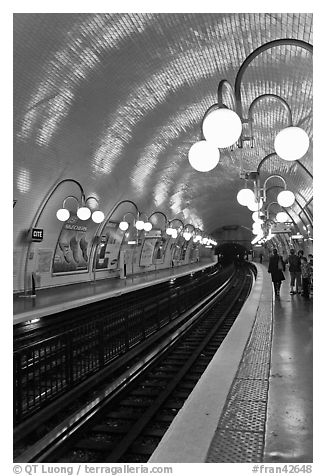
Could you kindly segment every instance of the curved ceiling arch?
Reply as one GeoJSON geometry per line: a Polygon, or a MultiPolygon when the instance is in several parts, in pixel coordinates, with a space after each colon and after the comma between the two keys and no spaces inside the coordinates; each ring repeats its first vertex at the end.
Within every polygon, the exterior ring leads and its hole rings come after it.
{"type": "MultiPolygon", "coordinates": [[[[217,88],[219,80],[226,79],[233,85],[239,68],[247,56],[260,45],[281,38],[295,38],[312,44],[312,15],[289,13],[275,14],[253,13],[158,14],[154,13],[114,14],[14,14],[14,107],[15,115],[14,134],[16,155],[14,165],[15,193],[22,207],[16,226],[28,228],[38,201],[55,182],[66,177],[77,178],[100,202],[107,215],[118,200],[133,199],[146,214],[158,208],[169,217],[179,216],[202,226],[208,233],[223,225],[250,226],[251,213],[236,203],[236,193],[244,185],[239,174],[241,165],[246,172],[256,170],[262,158],[273,151],[273,137],[288,120],[282,107],[271,100],[258,105],[254,115],[254,148],[245,142],[242,149],[235,147],[222,149],[219,165],[209,174],[198,173],[190,167],[187,157],[189,147],[201,137],[200,124],[206,109],[217,101],[217,88]]],[[[281,95],[289,103],[295,124],[302,124],[312,140],[312,57],[295,46],[278,46],[254,59],[245,73],[242,86],[244,111],[259,94],[270,93],[281,95]]],[[[262,177],[279,172],[297,192],[302,207],[312,199],[312,180],[296,165],[275,157],[265,163],[261,171],[262,177]]],[[[312,144],[301,162],[312,172],[312,144]]],[[[232,104],[226,90],[223,94],[227,105],[232,104]]]]}

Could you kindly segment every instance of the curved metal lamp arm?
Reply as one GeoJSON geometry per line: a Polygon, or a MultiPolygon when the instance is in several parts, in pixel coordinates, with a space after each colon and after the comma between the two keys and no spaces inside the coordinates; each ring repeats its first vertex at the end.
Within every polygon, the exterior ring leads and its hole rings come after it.
{"type": "MultiPolygon", "coordinates": [[[[309,215],[306,211],[301,205],[297,199],[295,197],[295,202],[298,207],[299,207],[301,211],[306,217],[311,227],[313,228],[313,223],[309,215]]],[[[274,188],[282,188],[282,187],[275,185],[266,190],[266,195],[268,191],[274,188]]],[[[285,212],[287,209],[283,207],[282,208],[285,212]]],[[[274,203],[276,202],[271,202],[274,203]]]]}
{"type": "Polygon", "coordinates": [[[192,224],[189,223],[185,225],[185,228],[190,227],[192,227],[194,232],[196,228],[195,228],[196,227],[192,224]]]}
{"type": "Polygon", "coordinates": [[[266,201],[266,185],[269,180],[273,178],[280,178],[283,182],[284,186],[284,190],[288,189],[287,188],[287,186],[286,182],[283,177],[277,174],[276,174],[269,176],[265,181],[262,188],[263,192],[263,200],[266,201]]]}
{"type": "Polygon", "coordinates": [[[269,94],[263,94],[254,99],[252,103],[250,105],[248,112],[248,120],[250,128],[250,135],[251,145],[253,145],[253,111],[256,105],[263,100],[270,98],[275,99],[281,102],[287,113],[288,117],[288,126],[293,126],[293,122],[292,113],[290,108],[288,104],[284,99],[279,96],[275,94],[271,94],[267,93],[269,94]]]}
{"type": "MultiPolygon", "coordinates": [[[[264,163],[272,157],[277,156],[277,154],[276,152],[272,152],[263,158],[258,165],[257,169],[257,173],[260,174],[261,167],[262,167],[264,163]]],[[[305,166],[298,160],[296,160],[296,163],[309,175],[312,180],[313,178],[313,176],[305,166]]]]}
{"type": "Polygon", "coordinates": [[[275,202],[270,202],[265,209],[267,215],[267,219],[269,219],[269,210],[270,206],[276,204],[278,207],[283,208],[277,203],[279,202],[277,202],[273,201],[275,202]]]}
{"type": "Polygon", "coordinates": [[[66,202],[67,200],[72,198],[76,200],[76,201],[79,206],[79,202],[78,198],[72,195],[70,195],[66,197],[63,201],[62,208],[65,208],[66,202]]]}
{"type": "Polygon", "coordinates": [[[277,100],[281,102],[281,103],[285,109],[288,115],[289,122],[289,126],[293,126],[293,121],[292,114],[291,110],[286,100],[285,100],[281,97],[275,94],[266,93],[261,95],[254,99],[252,103],[250,104],[248,112],[248,119],[251,123],[251,127],[252,127],[253,115],[253,111],[256,105],[263,100],[267,98],[272,98],[277,100]]]}
{"type": "Polygon", "coordinates": [[[228,90],[232,99],[232,102],[233,110],[236,111],[236,101],[233,87],[231,85],[228,80],[224,79],[219,82],[218,87],[217,93],[218,97],[218,104],[225,107],[223,101],[223,87],[225,86],[228,90]]]}
{"type": "Polygon", "coordinates": [[[159,214],[163,216],[165,220],[165,226],[167,226],[168,222],[169,222],[167,216],[165,215],[166,214],[160,211],[155,211],[149,215],[148,220],[149,221],[152,216],[156,214],[159,214]]]}
{"type": "Polygon", "coordinates": [[[130,214],[131,215],[132,215],[135,221],[139,218],[139,215],[135,216],[135,214],[131,212],[126,212],[123,216],[123,221],[125,221],[125,217],[130,214]]]}
{"type": "Polygon", "coordinates": [[[177,218],[170,220],[168,224],[169,226],[175,221],[179,221],[181,223],[183,230],[185,227],[185,226],[181,219],[177,218]]]}
{"type": "Polygon", "coordinates": [[[99,203],[99,199],[98,201],[97,197],[93,196],[89,196],[86,200],[85,203],[86,205],[88,201],[91,200],[91,199],[96,201],[98,207],[99,203]]]}
{"type": "Polygon", "coordinates": [[[237,112],[241,120],[243,120],[243,115],[241,97],[241,84],[244,73],[249,65],[258,55],[267,50],[274,47],[284,45],[291,45],[300,47],[307,50],[308,52],[312,53],[313,49],[312,45],[308,43],[301,40],[289,38],[285,38],[271,41],[262,45],[253,51],[244,61],[240,67],[237,74],[235,82],[235,95],[237,110],[237,112]]]}
{"type": "MultiPolygon", "coordinates": [[[[282,207],[277,203],[279,202],[271,202],[266,209],[267,215],[267,221],[274,221],[269,218],[269,206],[273,204],[277,204],[289,217],[294,226],[297,230],[299,229],[296,223],[293,219],[289,212],[286,208],[282,207]]],[[[275,220],[274,223],[276,223],[275,220]]]]}

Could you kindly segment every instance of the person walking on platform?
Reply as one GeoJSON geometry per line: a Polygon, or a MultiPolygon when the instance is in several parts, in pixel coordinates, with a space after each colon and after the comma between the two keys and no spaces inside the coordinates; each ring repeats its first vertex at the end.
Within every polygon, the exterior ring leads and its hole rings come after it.
{"type": "Polygon", "coordinates": [[[282,258],[278,253],[276,248],[274,248],[273,253],[269,260],[268,273],[270,273],[274,287],[275,295],[279,296],[280,291],[281,283],[285,278],[283,272],[285,268],[285,266],[282,258]]]}
{"type": "Polygon", "coordinates": [[[295,250],[291,248],[290,253],[290,254],[288,258],[290,277],[290,294],[300,293],[301,291],[301,261],[299,256],[295,254],[295,250]],[[294,290],[294,287],[296,287],[296,290],[294,290]]]}
{"type": "Polygon", "coordinates": [[[310,268],[310,282],[309,293],[312,297],[313,293],[313,256],[312,254],[308,254],[308,264],[310,268]]]}
{"type": "Polygon", "coordinates": [[[306,298],[309,298],[310,277],[311,275],[311,268],[306,257],[302,256],[301,261],[301,265],[302,285],[302,296],[306,298]]]}

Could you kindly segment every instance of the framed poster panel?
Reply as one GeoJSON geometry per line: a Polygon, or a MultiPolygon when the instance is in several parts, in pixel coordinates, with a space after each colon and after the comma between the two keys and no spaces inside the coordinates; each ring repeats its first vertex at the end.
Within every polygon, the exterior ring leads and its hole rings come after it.
{"type": "Polygon", "coordinates": [[[85,221],[80,220],[76,215],[72,215],[63,225],[59,237],[53,257],[52,268],[52,274],[59,274],[85,272],[88,270],[90,248],[93,234],[93,230],[89,230],[89,228],[85,223],[85,221]]]}
{"type": "Polygon", "coordinates": [[[139,265],[142,266],[149,266],[153,264],[153,260],[155,247],[157,242],[160,239],[156,237],[151,238],[147,238],[145,237],[141,252],[139,265]]]}
{"type": "Polygon", "coordinates": [[[118,258],[124,235],[124,231],[120,230],[118,222],[108,222],[102,232],[100,239],[100,243],[97,248],[96,260],[95,267],[97,270],[104,269],[112,270],[118,268],[118,258]]]}
{"type": "Polygon", "coordinates": [[[161,264],[164,262],[165,256],[166,251],[169,239],[170,238],[165,237],[161,237],[156,241],[153,257],[153,264],[161,264]]]}

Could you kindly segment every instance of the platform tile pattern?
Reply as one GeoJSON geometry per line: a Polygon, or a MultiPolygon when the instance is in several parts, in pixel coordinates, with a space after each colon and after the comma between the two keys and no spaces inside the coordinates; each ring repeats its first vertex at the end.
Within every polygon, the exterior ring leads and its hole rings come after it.
{"type": "Polygon", "coordinates": [[[263,461],[263,457],[268,393],[272,338],[272,303],[267,290],[265,297],[263,292],[253,328],[246,347],[236,376],[233,382],[214,436],[207,454],[206,462],[215,463],[238,463],[242,462],[251,463],[263,461]]]}

